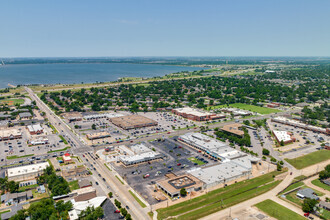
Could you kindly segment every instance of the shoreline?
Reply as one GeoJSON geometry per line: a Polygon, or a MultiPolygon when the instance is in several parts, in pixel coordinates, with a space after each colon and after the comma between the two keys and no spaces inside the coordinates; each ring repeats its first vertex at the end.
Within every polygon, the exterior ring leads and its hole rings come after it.
{"type": "MultiPolygon", "coordinates": [[[[61,64],[66,65],[77,65],[86,64],[95,65],[99,64],[102,65],[113,64],[133,66],[127,68],[123,67],[122,70],[118,69],[111,70],[111,68],[108,69],[114,73],[107,73],[108,70],[104,67],[99,68],[97,67],[91,67],[90,73],[88,74],[89,69],[80,73],[78,68],[74,66],[73,69],[69,67],[67,71],[69,78],[64,78],[63,73],[62,69],[55,68],[55,72],[51,68],[49,74],[50,82],[26,83],[16,83],[11,78],[5,79],[3,84],[0,89],[15,88],[22,86],[35,87],[60,87],[87,85],[94,85],[120,83],[125,78],[125,82],[136,81],[137,82],[150,79],[160,79],[176,75],[186,74],[190,75],[205,71],[205,70],[210,69],[205,67],[174,65],[160,64],[130,63],[92,63],[88,62],[89,63],[47,63],[35,64],[42,66],[43,64],[48,65],[57,65],[61,64]],[[135,65],[153,66],[158,65],[164,67],[164,69],[160,68],[159,70],[152,70],[156,67],[151,68],[139,69],[134,70],[135,65]],[[93,71],[100,80],[92,79],[93,71]],[[59,74],[60,74],[59,78],[63,79],[58,81],[54,78],[54,73],[56,77],[59,74]],[[164,66],[170,67],[168,69],[164,66]],[[174,67],[180,67],[177,69],[174,67]],[[58,73],[60,70],[62,73],[58,73]],[[70,81],[68,82],[62,82],[64,81],[70,81]]],[[[30,63],[28,64],[7,64],[0,67],[0,69],[6,66],[12,66],[35,65],[30,63]]],[[[34,70],[29,69],[26,74],[30,74],[28,73],[34,70]]],[[[33,75],[32,78],[25,81],[33,81],[33,75]]],[[[3,74],[7,74],[5,70],[3,74]]],[[[8,76],[11,74],[9,70],[8,76]]],[[[21,72],[25,70],[20,69],[21,72]]]]}

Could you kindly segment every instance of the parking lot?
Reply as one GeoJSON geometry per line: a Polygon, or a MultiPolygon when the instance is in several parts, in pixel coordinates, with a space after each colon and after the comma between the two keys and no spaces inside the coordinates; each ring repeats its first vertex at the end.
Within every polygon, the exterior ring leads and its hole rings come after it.
{"type": "Polygon", "coordinates": [[[152,193],[155,188],[154,186],[157,181],[165,178],[165,174],[172,172],[178,175],[183,173],[187,170],[193,167],[210,165],[218,162],[210,159],[199,152],[174,140],[175,138],[170,139],[166,139],[163,141],[156,141],[150,142],[155,148],[159,152],[163,154],[163,160],[147,163],[143,163],[130,167],[119,166],[116,162],[114,166],[116,170],[123,178],[132,187],[151,204],[157,203],[157,199],[153,198],[152,193]]]}
{"type": "Polygon", "coordinates": [[[281,151],[282,151],[286,158],[295,158],[304,155],[304,154],[313,152],[318,150],[321,148],[321,144],[330,141],[330,138],[324,134],[322,134],[308,130],[305,130],[301,128],[295,128],[295,127],[278,123],[273,122],[270,124],[272,127],[272,129],[279,130],[283,130],[294,133],[293,134],[293,135],[297,140],[295,143],[287,145],[280,147],[281,151]]]}
{"type": "Polygon", "coordinates": [[[37,135],[29,135],[25,128],[21,128],[22,134],[22,138],[13,140],[4,141],[0,141],[0,164],[2,165],[6,163],[9,164],[13,164],[27,162],[31,162],[31,157],[38,158],[38,155],[47,155],[47,152],[65,148],[66,146],[60,138],[55,134],[48,133],[48,135],[43,134],[37,135]],[[32,140],[40,139],[48,139],[48,144],[42,144],[34,145],[28,144],[28,141],[32,140]],[[30,158],[26,156],[31,155],[30,158]]]}
{"type": "MultiPolygon", "coordinates": [[[[101,118],[89,120],[85,120],[68,123],[85,141],[91,145],[105,144],[109,144],[119,142],[120,140],[135,139],[141,137],[147,137],[152,134],[161,133],[171,132],[175,129],[190,127],[194,125],[194,122],[188,120],[166,112],[139,112],[138,114],[154,120],[158,122],[157,126],[138,128],[127,130],[125,130],[112,124],[107,118],[101,118]],[[107,138],[102,138],[90,141],[86,139],[86,134],[98,133],[99,132],[107,132],[112,136],[107,138]],[[92,129],[93,123],[96,129],[92,129]]],[[[124,115],[128,115],[128,112],[119,112],[124,115]]]]}

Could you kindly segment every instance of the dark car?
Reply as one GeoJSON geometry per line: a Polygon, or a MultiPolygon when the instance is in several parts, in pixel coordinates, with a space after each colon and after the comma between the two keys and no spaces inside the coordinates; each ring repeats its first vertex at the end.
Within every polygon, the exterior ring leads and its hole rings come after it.
{"type": "Polygon", "coordinates": [[[99,183],[97,182],[94,183],[97,185],[99,185],[99,183]]]}

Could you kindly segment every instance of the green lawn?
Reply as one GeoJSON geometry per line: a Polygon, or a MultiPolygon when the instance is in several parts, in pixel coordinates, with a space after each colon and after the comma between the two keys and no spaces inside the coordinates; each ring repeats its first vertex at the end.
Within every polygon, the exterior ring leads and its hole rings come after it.
{"type": "Polygon", "coordinates": [[[312,181],[312,184],[319,187],[324,189],[330,191],[330,186],[325,184],[318,179],[316,179],[312,181]]]}
{"type": "Polygon", "coordinates": [[[274,181],[273,175],[276,175],[282,172],[275,171],[258,177],[233,184],[224,188],[220,188],[209,192],[205,195],[200,196],[189,201],[182,202],[167,208],[162,208],[157,210],[158,214],[158,219],[164,219],[173,216],[178,216],[178,219],[198,219],[215,212],[228,207],[249,199],[266,192],[273,188],[281,182],[279,181],[274,181]]]}
{"type": "Polygon", "coordinates": [[[73,180],[75,181],[72,181],[68,183],[70,187],[70,190],[75,190],[80,188],[78,182],[78,180],[73,180]]]}
{"type": "Polygon", "coordinates": [[[71,148],[72,147],[64,147],[66,148],[55,150],[49,151],[46,153],[50,153],[57,152],[64,151],[71,148]]]}
{"type": "Polygon", "coordinates": [[[281,110],[269,108],[252,105],[241,103],[236,103],[232,104],[229,104],[229,106],[225,105],[221,105],[213,106],[208,107],[207,110],[211,110],[221,108],[232,107],[241,109],[250,111],[255,112],[262,114],[269,114],[274,113],[281,112],[281,110]]]}
{"type": "Polygon", "coordinates": [[[27,155],[19,156],[15,155],[11,156],[7,156],[7,159],[10,159],[8,160],[13,159],[17,159],[27,157],[34,156],[34,154],[29,154],[27,155]]]}
{"type": "Polygon", "coordinates": [[[144,208],[147,206],[133,193],[130,189],[129,192],[140,205],[143,209],[144,208]]]}
{"type": "Polygon", "coordinates": [[[39,185],[38,184],[34,184],[34,185],[25,186],[21,187],[19,187],[19,191],[22,192],[23,192],[27,189],[37,188],[39,185]]]}
{"type": "Polygon", "coordinates": [[[322,217],[323,215],[324,219],[330,219],[330,211],[323,209],[319,210],[322,212],[322,217]]]}
{"type": "Polygon", "coordinates": [[[299,182],[295,183],[291,185],[280,194],[284,194],[284,193],[294,189],[300,186],[303,186],[305,184],[302,182],[299,182]]]}
{"type": "Polygon", "coordinates": [[[24,99],[2,99],[1,101],[0,99],[0,104],[4,104],[13,105],[20,104],[20,105],[24,103],[24,99]]]}
{"type": "Polygon", "coordinates": [[[330,157],[330,151],[328,150],[319,150],[303,156],[292,159],[290,159],[286,158],[285,160],[296,168],[299,169],[300,169],[316,164],[329,159],[330,157]]]}
{"type": "Polygon", "coordinates": [[[200,160],[195,158],[196,157],[188,157],[190,158],[186,158],[189,160],[193,162],[194,163],[198,163],[196,164],[201,165],[206,164],[204,162],[200,160]]]}
{"type": "Polygon", "coordinates": [[[271,200],[268,199],[264,201],[255,205],[257,208],[269,215],[279,220],[287,220],[291,219],[298,220],[302,220],[306,219],[302,216],[279,204],[271,200]]]}
{"type": "Polygon", "coordinates": [[[303,175],[301,175],[296,177],[295,176],[294,181],[299,181],[307,177],[303,175]]]}

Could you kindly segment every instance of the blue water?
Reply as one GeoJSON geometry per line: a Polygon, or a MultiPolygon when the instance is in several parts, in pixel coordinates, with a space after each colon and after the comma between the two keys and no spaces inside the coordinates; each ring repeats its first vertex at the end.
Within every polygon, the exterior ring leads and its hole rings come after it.
{"type": "Polygon", "coordinates": [[[100,64],[90,63],[88,64],[30,64],[8,65],[0,66],[0,88],[8,87],[8,83],[13,85],[36,84],[51,84],[64,83],[62,84],[84,83],[101,82],[114,81],[122,77],[147,77],[162,76],[171,73],[183,71],[189,71],[200,70],[204,68],[161,65],[135,64],[112,63],[100,64]]]}

